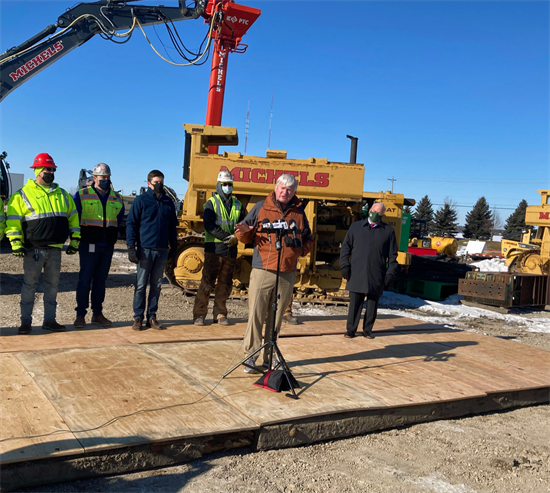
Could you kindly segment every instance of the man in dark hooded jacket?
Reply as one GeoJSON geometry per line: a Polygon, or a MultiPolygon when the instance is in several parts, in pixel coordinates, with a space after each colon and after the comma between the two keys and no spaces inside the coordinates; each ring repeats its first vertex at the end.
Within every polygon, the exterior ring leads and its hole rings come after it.
{"type": "Polygon", "coordinates": [[[345,337],[350,338],[355,337],[365,297],[367,298],[365,315],[363,321],[363,336],[373,340],[372,331],[376,318],[379,299],[385,287],[389,287],[392,283],[397,266],[397,245],[394,229],[381,221],[386,209],[383,204],[378,202],[373,204],[366,219],[354,222],[348,231],[341,248],[340,259],[340,265],[342,277],[347,280],[346,288],[349,292],[350,303],[347,320],[345,337]]]}
{"type": "Polygon", "coordinates": [[[204,206],[205,248],[205,258],[200,285],[195,300],[193,311],[194,325],[203,326],[207,314],[209,298],[212,291],[215,291],[213,314],[213,322],[222,325],[229,325],[228,314],[226,303],[232,289],[232,279],[236,262],[238,241],[234,234],[235,230],[235,224],[242,221],[246,216],[246,211],[238,200],[232,196],[233,186],[233,178],[230,172],[226,170],[219,172],[217,182],[216,191],[204,206]]]}

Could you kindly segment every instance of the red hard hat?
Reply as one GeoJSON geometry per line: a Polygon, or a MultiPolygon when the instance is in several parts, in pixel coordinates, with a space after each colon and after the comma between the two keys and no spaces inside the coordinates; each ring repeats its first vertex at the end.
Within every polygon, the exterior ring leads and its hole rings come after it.
{"type": "Polygon", "coordinates": [[[53,159],[49,154],[45,153],[39,153],[34,159],[33,164],[30,168],[51,167],[56,167],[55,163],[53,159]]]}

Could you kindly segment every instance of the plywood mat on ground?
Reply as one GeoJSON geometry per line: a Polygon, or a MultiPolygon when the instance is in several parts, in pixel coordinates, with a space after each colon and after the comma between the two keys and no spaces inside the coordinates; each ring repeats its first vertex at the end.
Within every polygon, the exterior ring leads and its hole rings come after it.
{"type": "MultiPolygon", "coordinates": [[[[430,335],[430,339],[437,344],[448,345],[454,345],[453,351],[455,362],[460,358],[460,363],[467,360],[470,366],[474,363],[485,369],[490,368],[489,378],[501,374],[508,379],[514,388],[513,380],[518,379],[533,388],[548,386],[550,378],[550,352],[530,346],[499,338],[485,336],[471,332],[456,332],[458,339],[463,333],[467,335],[472,344],[466,345],[456,345],[448,334],[434,332],[430,335]]],[[[407,334],[413,341],[421,341],[422,337],[417,334],[407,334]]]]}
{"type": "Polygon", "coordinates": [[[6,463],[32,459],[40,457],[82,453],[83,449],[54,407],[36,384],[31,375],[21,364],[14,354],[0,354],[0,417],[1,421],[0,432],[0,463],[6,463]],[[45,436],[37,436],[49,434],[57,429],[61,432],[45,436]],[[11,439],[15,437],[32,437],[36,438],[11,439]]]}
{"type": "MultiPolygon", "coordinates": [[[[33,350],[43,350],[60,348],[97,347],[130,344],[140,344],[226,340],[242,340],[247,329],[247,322],[243,319],[237,319],[229,326],[222,326],[209,322],[204,326],[196,326],[190,321],[169,320],[161,322],[166,325],[167,330],[159,331],[148,328],[142,331],[131,331],[131,322],[115,322],[111,328],[106,328],[90,323],[83,329],[77,329],[68,324],[66,332],[52,333],[35,326],[31,335],[17,335],[17,328],[0,328],[0,352],[13,352],[33,350]]],[[[323,317],[315,316],[300,317],[300,324],[292,325],[284,323],[281,330],[280,338],[293,337],[345,334],[345,315],[323,317]]],[[[446,330],[443,326],[431,324],[405,317],[390,315],[381,315],[377,320],[374,331],[378,334],[397,330],[421,333],[446,330]]]]}
{"type": "Polygon", "coordinates": [[[25,335],[17,335],[17,328],[2,328],[0,331],[0,352],[10,352],[40,350],[67,348],[101,346],[113,346],[117,345],[130,344],[128,340],[124,335],[124,329],[114,328],[109,329],[100,327],[96,325],[90,325],[85,329],[77,329],[69,325],[66,332],[52,332],[44,330],[39,326],[34,326],[31,334],[25,335]]]}
{"type": "MultiPolygon", "coordinates": [[[[221,377],[244,357],[240,344],[233,341],[188,343],[179,345],[152,345],[147,347],[202,382],[209,388],[215,388],[217,394],[259,424],[263,425],[312,416],[330,414],[338,412],[377,408],[386,408],[383,404],[368,394],[335,381],[305,367],[293,365],[292,372],[303,388],[295,390],[301,398],[297,400],[290,399],[285,393],[276,393],[253,385],[262,375],[244,373],[244,367],[240,366],[223,379],[221,377]]],[[[315,351],[316,343],[309,337],[281,339],[281,348],[284,353],[285,341],[310,341],[302,350],[310,352],[315,351]]],[[[261,358],[256,362],[261,365],[261,358]]]]}
{"type": "Polygon", "coordinates": [[[406,334],[402,334],[399,338],[387,334],[374,340],[362,338],[347,339],[336,336],[325,336],[313,347],[309,348],[306,340],[289,339],[284,341],[285,355],[293,364],[306,368],[365,393],[390,407],[398,407],[419,404],[484,396],[484,392],[458,381],[454,381],[442,375],[421,367],[420,362],[447,349],[440,345],[435,345],[430,342],[418,343],[407,340],[406,334]]]}
{"type": "Polygon", "coordinates": [[[75,434],[86,451],[96,448],[109,448],[152,441],[253,429],[258,426],[213,394],[208,394],[208,389],[187,374],[172,366],[144,347],[127,345],[98,348],[72,349],[18,353],[18,357],[24,366],[33,372],[35,381],[63,419],[75,434]]]}

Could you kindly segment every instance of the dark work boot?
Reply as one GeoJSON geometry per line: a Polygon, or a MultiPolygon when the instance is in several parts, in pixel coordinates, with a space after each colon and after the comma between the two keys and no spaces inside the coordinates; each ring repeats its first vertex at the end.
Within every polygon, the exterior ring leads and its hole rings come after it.
{"type": "Polygon", "coordinates": [[[53,332],[62,332],[66,330],[65,326],[60,324],[55,321],[50,321],[52,322],[44,322],[42,326],[43,331],[44,330],[49,330],[53,332]]]}
{"type": "Polygon", "coordinates": [[[140,318],[135,318],[132,326],[132,330],[139,331],[143,330],[143,320],[140,318]]]}
{"type": "Polygon", "coordinates": [[[22,335],[31,333],[32,329],[32,328],[31,324],[28,324],[22,323],[18,329],[18,334],[20,334],[22,335]]]}

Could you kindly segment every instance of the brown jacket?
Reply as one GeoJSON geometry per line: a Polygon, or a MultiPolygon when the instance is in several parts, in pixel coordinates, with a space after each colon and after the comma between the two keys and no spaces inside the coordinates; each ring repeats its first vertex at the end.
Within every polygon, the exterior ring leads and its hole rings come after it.
{"type": "Polygon", "coordinates": [[[270,246],[267,233],[257,232],[265,217],[271,222],[284,219],[287,223],[292,220],[296,222],[298,230],[304,231],[296,236],[302,241],[302,247],[287,247],[282,239],[281,262],[280,271],[289,273],[295,270],[298,257],[307,255],[311,250],[314,243],[306,216],[300,200],[295,196],[284,212],[275,200],[274,191],[265,198],[265,200],[257,203],[246,217],[242,223],[255,227],[250,232],[243,234],[235,233],[238,239],[245,244],[249,243],[254,239],[255,245],[252,263],[252,268],[264,269],[276,271],[278,253],[275,247],[275,235],[271,233],[272,246],[270,246]]]}

